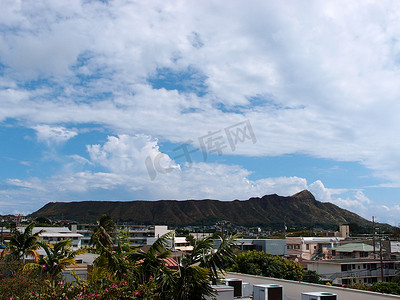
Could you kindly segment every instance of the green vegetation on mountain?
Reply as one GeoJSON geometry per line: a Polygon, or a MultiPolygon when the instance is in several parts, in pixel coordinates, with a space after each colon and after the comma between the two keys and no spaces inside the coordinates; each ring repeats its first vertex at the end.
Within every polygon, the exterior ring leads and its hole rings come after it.
{"type": "Polygon", "coordinates": [[[64,218],[81,222],[95,222],[99,215],[108,214],[117,222],[131,222],[145,224],[164,224],[174,226],[204,224],[214,224],[218,220],[226,220],[238,225],[251,226],[259,225],[277,226],[281,227],[285,218],[287,224],[310,226],[317,225],[322,227],[333,226],[345,223],[351,223],[370,228],[370,222],[356,214],[330,203],[317,201],[309,191],[305,190],[294,195],[287,197],[279,196],[275,194],[250,199],[245,201],[193,200],[178,201],[174,200],[146,201],[93,201],[71,202],[50,202],[31,215],[35,217],[64,218]]]}

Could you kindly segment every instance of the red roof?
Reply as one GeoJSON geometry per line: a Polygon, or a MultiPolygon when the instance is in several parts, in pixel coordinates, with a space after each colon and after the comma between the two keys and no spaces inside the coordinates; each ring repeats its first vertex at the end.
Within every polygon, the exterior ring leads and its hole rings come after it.
{"type": "MultiPolygon", "coordinates": [[[[177,261],[172,258],[167,258],[163,259],[159,259],[165,262],[165,265],[171,269],[175,269],[177,270],[179,266],[178,265],[177,261]]],[[[141,263],[145,260],[141,259],[143,260],[139,260],[138,263],[141,263]]]]}
{"type": "Polygon", "coordinates": [[[164,258],[166,259],[161,259],[166,262],[166,266],[172,269],[178,269],[178,263],[172,258],[164,258]]]}

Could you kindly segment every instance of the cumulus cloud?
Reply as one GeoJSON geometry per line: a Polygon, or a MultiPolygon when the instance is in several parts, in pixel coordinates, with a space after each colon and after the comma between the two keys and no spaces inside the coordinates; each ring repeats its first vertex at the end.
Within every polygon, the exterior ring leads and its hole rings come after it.
{"type": "Polygon", "coordinates": [[[78,134],[76,131],[67,129],[63,127],[57,126],[41,125],[37,125],[33,127],[32,127],[36,132],[38,140],[50,143],[54,142],[55,143],[62,143],[67,141],[72,138],[78,134]]]}
{"type": "MultiPolygon", "coordinates": [[[[258,145],[238,149],[237,154],[262,156],[300,153],[345,161],[359,161],[393,184],[400,184],[398,169],[400,140],[396,138],[400,129],[396,120],[400,108],[396,100],[400,93],[396,53],[400,47],[397,41],[399,6],[394,2],[324,4],[312,3],[306,7],[295,2],[269,3],[252,3],[244,8],[241,2],[234,2],[228,7],[222,4],[196,3],[171,6],[168,2],[139,3],[127,1],[105,3],[73,1],[71,4],[27,1],[7,4],[4,8],[9,14],[3,25],[14,29],[2,31],[0,50],[5,76],[11,84],[0,92],[6,94],[0,119],[13,118],[52,124],[69,122],[106,124],[119,133],[143,132],[175,142],[182,142],[210,131],[228,126],[244,119],[250,119],[257,135],[258,145]],[[153,87],[150,82],[161,70],[166,70],[178,79],[194,72],[199,74],[204,86],[203,95],[197,95],[189,90],[179,91],[172,86],[165,89],[153,87]],[[11,83],[22,80],[28,83],[38,78],[46,78],[28,89],[11,83]],[[209,16],[205,22],[203,15],[209,16]]],[[[58,139],[68,138],[62,135],[58,139]]]]}
{"type": "MultiPolygon", "coordinates": [[[[244,199],[271,194],[276,194],[288,196],[308,188],[315,196],[317,200],[332,203],[355,212],[368,219],[373,215],[377,216],[382,220],[395,224],[395,212],[400,209],[398,205],[393,207],[373,204],[362,190],[334,189],[326,188],[320,179],[309,184],[305,178],[297,177],[275,177],[250,180],[251,172],[241,166],[202,162],[189,164],[185,163],[179,164],[166,154],[160,151],[157,139],[141,134],[139,135],[129,135],[109,136],[103,144],[87,145],[88,159],[76,155],[70,156],[71,165],[75,164],[79,166],[101,167],[103,171],[88,170],[63,172],[46,178],[8,179],[5,186],[0,191],[3,198],[10,199],[11,209],[16,209],[23,203],[25,208],[34,210],[49,201],[98,200],[130,200],[141,199],[145,200],[172,199],[182,200],[189,199],[204,199],[209,198],[223,200],[244,199]],[[155,168],[155,161],[161,154],[160,169],[155,168]],[[153,167],[152,171],[146,163],[149,159],[153,167]],[[151,171],[156,172],[153,177],[151,171]],[[163,172],[159,169],[168,171],[163,172]]],[[[72,166],[70,170],[76,169],[72,166]]]]}
{"type": "MultiPolygon", "coordinates": [[[[138,135],[132,136],[123,135],[119,136],[109,136],[106,142],[101,145],[88,145],[87,149],[90,156],[89,164],[103,167],[104,171],[85,171],[65,173],[51,176],[45,179],[31,178],[25,180],[17,179],[10,179],[6,181],[9,189],[2,192],[12,198],[25,199],[33,194],[37,197],[43,197],[42,201],[51,199],[51,195],[57,195],[57,200],[70,201],[75,199],[84,200],[90,200],[96,193],[100,193],[108,199],[121,200],[146,199],[150,200],[161,199],[199,199],[210,198],[223,200],[244,199],[255,196],[262,196],[266,194],[278,193],[282,195],[290,195],[308,187],[307,182],[304,178],[290,177],[267,178],[253,181],[249,179],[251,172],[237,165],[229,165],[214,163],[197,163],[180,165],[170,158],[167,154],[160,152],[157,140],[144,135],[138,135]],[[153,164],[160,153],[164,161],[160,162],[162,169],[169,169],[168,173],[157,170],[156,176],[152,178],[145,160],[150,159],[153,164]]],[[[70,158],[81,166],[82,161],[74,157],[70,158]]],[[[30,206],[35,207],[34,202],[30,206]]]]}
{"type": "MultiPolygon", "coordinates": [[[[222,129],[247,119],[251,122],[258,142],[250,147],[240,145],[233,154],[251,156],[276,156],[291,153],[298,153],[341,161],[356,161],[374,171],[374,175],[384,180],[383,186],[400,187],[400,125],[398,121],[400,86],[399,59],[400,44],[398,40],[400,7],[397,1],[362,2],[352,1],[299,3],[294,1],[276,2],[250,2],[245,7],[241,1],[231,1],[228,7],[225,3],[195,2],[178,4],[167,1],[136,2],[132,1],[3,1],[0,5],[3,16],[0,21],[0,121],[15,120],[36,130],[38,139],[47,143],[61,144],[76,136],[77,132],[69,127],[81,124],[95,124],[108,128],[113,134],[104,145],[91,145],[87,147],[91,164],[100,166],[120,178],[114,182],[123,185],[126,179],[133,189],[150,190],[150,185],[158,185],[153,191],[155,197],[168,190],[167,183],[181,181],[182,196],[198,190],[186,178],[192,177],[210,186],[193,196],[230,197],[229,188],[243,196],[253,193],[260,195],[263,190],[285,194],[308,186],[301,177],[286,177],[248,181],[248,170],[239,166],[195,164],[189,169],[173,161],[169,156],[160,153],[155,140],[140,137],[141,134],[176,143],[194,140],[208,132],[222,129]],[[153,162],[159,156],[162,169],[171,170],[146,183],[148,170],[145,163],[147,156],[153,162]],[[198,176],[211,173],[209,182],[198,176]],[[226,189],[216,188],[216,183],[225,184],[226,189]],[[230,184],[228,177],[240,187],[230,184]],[[133,131],[139,136],[131,137],[133,131]]],[[[334,201],[352,207],[371,205],[355,188],[351,197],[337,197],[344,189],[326,189],[319,180],[308,187],[324,201],[334,201]]],[[[65,180],[79,178],[89,187],[95,175],[104,180],[107,187],[113,187],[111,178],[88,169],[82,172],[66,175],[65,180]]]]}

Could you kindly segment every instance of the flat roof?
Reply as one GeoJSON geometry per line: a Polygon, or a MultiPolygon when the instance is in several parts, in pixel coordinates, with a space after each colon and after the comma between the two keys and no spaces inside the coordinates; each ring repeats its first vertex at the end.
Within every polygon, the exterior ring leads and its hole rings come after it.
{"type": "Polygon", "coordinates": [[[345,252],[349,253],[357,251],[364,252],[370,252],[374,251],[374,247],[370,245],[363,243],[347,243],[332,249],[338,252],[345,252]]]}
{"type": "MultiPolygon", "coordinates": [[[[378,259],[334,259],[332,260],[308,260],[304,262],[307,263],[313,263],[332,264],[346,264],[353,263],[351,264],[360,263],[380,263],[380,260],[378,259]]],[[[383,263],[395,263],[399,262],[400,264],[400,260],[385,260],[384,258],[383,263]]]]}

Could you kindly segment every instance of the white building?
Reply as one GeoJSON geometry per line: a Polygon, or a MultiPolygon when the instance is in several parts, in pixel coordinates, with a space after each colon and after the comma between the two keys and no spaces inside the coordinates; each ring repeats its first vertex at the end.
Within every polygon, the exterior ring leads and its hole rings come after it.
{"type": "MultiPolygon", "coordinates": [[[[65,227],[34,227],[32,231],[33,233],[34,234],[41,231],[43,232],[39,234],[39,240],[49,244],[53,244],[60,241],[68,239],[70,239],[73,243],[72,249],[75,251],[82,247],[81,241],[83,236],[84,235],[82,235],[78,233],[73,233],[69,228],[65,227]]],[[[22,231],[26,229],[22,228],[22,231]]]]}
{"type": "Polygon", "coordinates": [[[394,277],[400,275],[400,262],[392,260],[382,260],[383,271],[381,274],[381,264],[379,260],[365,259],[353,259],[349,260],[325,260],[307,261],[307,269],[315,271],[322,277],[320,278],[331,281],[335,284],[346,285],[350,285],[356,283],[360,283],[371,284],[375,282],[381,281],[381,275],[383,272],[384,281],[389,281],[394,277]]]}

